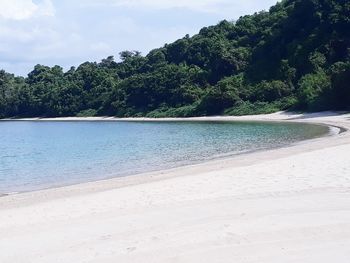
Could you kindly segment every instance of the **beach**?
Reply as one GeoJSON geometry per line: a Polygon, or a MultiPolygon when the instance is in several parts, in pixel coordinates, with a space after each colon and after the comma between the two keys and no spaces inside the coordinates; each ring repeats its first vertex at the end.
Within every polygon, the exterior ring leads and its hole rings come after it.
{"type": "MultiPolygon", "coordinates": [[[[210,262],[267,263],[294,262],[313,263],[328,262],[347,263],[350,257],[350,175],[350,114],[340,114],[332,112],[301,114],[280,112],[275,114],[235,117],[207,117],[184,119],[193,121],[210,120],[217,121],[240,120],[308,122],[332,126],[332,135],[294,144],[287,147],[255,152],[184,167],[151,173],[6,196],[0,198],[0,262],[6,263],[29,262],[109,262],[210,262]]],[[[154,121],[151,119],[81,118],[37,119],[43,121],[154,121]]]]}

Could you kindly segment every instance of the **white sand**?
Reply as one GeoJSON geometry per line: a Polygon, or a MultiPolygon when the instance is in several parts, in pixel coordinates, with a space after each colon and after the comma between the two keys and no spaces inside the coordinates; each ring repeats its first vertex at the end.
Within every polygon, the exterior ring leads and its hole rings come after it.
{"type": "MultiPolygon", "coordinates": [[[[174,262],[202,263],[206,262],[303,263],[350,263],[350,132],[345,132],[338,135],[313,140],[288,147],[250,154],[223,160],[140,176],[103,181],[16,195],[0,198],[0,263],[61,262],[77,263],[86,262],[106,263],[131,262],[135,263],[174,262]]],[[[238,118],[226,117],[216,119],[238,119],[275,120],[301,118],[306,122],[323,123],[350,128],[350,114],[338,116],[332,113],[315,114],[304,116],[282,113],[277,114],[238,118]]]]}

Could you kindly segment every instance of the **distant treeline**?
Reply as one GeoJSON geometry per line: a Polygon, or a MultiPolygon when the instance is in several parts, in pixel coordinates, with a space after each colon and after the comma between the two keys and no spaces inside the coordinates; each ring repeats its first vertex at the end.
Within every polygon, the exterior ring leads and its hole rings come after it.
{"type": "Polygon", "coordinates": [[[125,51],[120,53],[121,62],[116,62],[111,56],[98,63],[87,62],[66,72],[59,66],[50,67],[38,65],[24,79],[0,70],[0,117],[61,116],[93,116],[97,115],[124,116],[147,116],[151,117],[231,114],[235,115],[273,112],[278,110],[293,109],[310,111],[329,110],[346,110],[350,108],[350,0],[285,0],[270,8],[269,12],[262,12],[242,17],[235,22],[222,21],[218,25],[204,28],[196,35],[192,37],[187,36],[163,47],[153,50],[146,57],[135,51],[125,51]]]}

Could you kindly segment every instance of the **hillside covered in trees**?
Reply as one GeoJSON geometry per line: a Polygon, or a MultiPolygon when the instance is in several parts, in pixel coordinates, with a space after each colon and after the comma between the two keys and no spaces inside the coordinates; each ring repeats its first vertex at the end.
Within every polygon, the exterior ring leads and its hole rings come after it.
{"type": "Polygon", "coordinates": [[[98,115],[121,116],[147,116],[152,117],[230,114],[234,115],[269,112],[288,109],[295,109],[309,111],[330,110],[350,110],[350,0],[284,0],[266,11],[244,16],[234,22],[222,21],[218,25],[204,28],[196,35],[192,37],[187,36],[163,47],[153,50],[145,56],[136,51],[125,51],[120,53],[121,62],[116,62],[112,56],[98,62],[87,62],[66,72],[59,66],[49,67],[38,64],[24,79],[0,70],[0,117],[69,116],[93,116],[98,115]]]}

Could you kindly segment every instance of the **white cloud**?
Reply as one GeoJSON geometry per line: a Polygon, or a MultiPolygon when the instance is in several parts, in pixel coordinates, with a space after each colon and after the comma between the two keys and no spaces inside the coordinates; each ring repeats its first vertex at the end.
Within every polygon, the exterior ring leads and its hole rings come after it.
{"type": "Polygon", "coordinates": [[[24,20],[29,19],[34,17],[47,16],[54,16],[54,8],[51,0],[44,0],[37,4],[30,0],[0,0],[0,18],[12,20],[24,20]]]}
{"type": "Polygon", "coordinates": [[[90,49],[93,51],[98,52],[112,52],[112,49],[109,44],[108,44],[104,42],[96,42],[98,43],[94,43],[90,45],[90,49]]]}
{"type": "Polygon", "coordinates": [[[186,9],[199,12],[214,13],[220,13],[237,15],[237,11],[247,11],[265,9],[273,4],[277,3],[277,0],[267,0],[263,1],[259,0],[244,0],[246,1],[238,0],[103,0],[97,1],[91,0],[87,0],[80,5],[93,5],[97,6],[99,5],[103,5],[132,8],[141,9],[157,10],[178,8],[181,9],[186,9]]]}
{"type": "Polygon", "coordinates": [[[38,5],[38,12],[37,12],[39,16],[50,16],[50,17],[55,15],[55,9],[53,4],[51,0],[43,0],[41,4],[38,5]]]}
{"type": "Polygon", "coordinates": [[[52,66],[56,64],[61,65],[66,69],[73,65],[78,65],[82,62],[99,60],[110,55],[118,56],[119,52],[123,50],[139,50],[145,55],[149,50],[172,42],[188,33],[191,35],[197,33],[201,27],[211,25],[223,19],[236,19],[241,15],[248,14],[267,8],[276,2],[275,0],[144,0],[0,0],[0,68],[18,74],[25,75],[38,63],[52,66]]]}
{"type": "Polygon", "coordinates": [[[145,7],[153,9],[163,9],[180,8],[184,8],[192,10],[211,12],[213,11],[217,11],[217,5],[228,2],[227,0],[175,0],[177,1],[171,0],[114,0],[114,4],[118,6],[135,7],[143,8],[145,7]]]}

